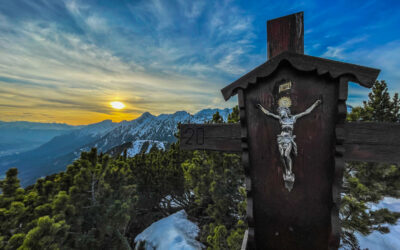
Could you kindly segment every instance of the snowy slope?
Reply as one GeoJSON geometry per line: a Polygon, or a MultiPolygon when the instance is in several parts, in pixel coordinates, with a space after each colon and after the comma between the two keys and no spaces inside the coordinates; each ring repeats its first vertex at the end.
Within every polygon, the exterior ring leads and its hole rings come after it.
{"type": "MultiPolygon", "coordinates": [[[[118,146],[127,142],[132,142],[137,148],[142,140],[148,140],[154,143],[159,142],[163,144],[171,143],[177,141],[174,135],[177,131],[177,123],[203,123],[212,119],[213,114],[218,111],[225,121],[232,109],[225,109],[221,110],[215,109],[206,109],[192,115],[185,111],[179,111],[172,114],[162,114],[158,116],[155,116],[147,112],[142,114],[139,118],[131,121],[123,121],[114,128],[93,143],[89,143],[80,149],[77,154],[81,151],[86,151],[93,147],[97,147],[99,151],[106,152],[114,147],[118,146]],[[137,145],[134,143],[138,141],[137,145]]],[[[140,148],[135,150],[140,152],[140,148]]],[[[133,148],[131,151],[134,152],[133,148]]]]}
{"type": "Polygon", "coordinates": [[[149,153],[152,148],[156,147],[156,148],[161,150],[165,150],[165,146],[164,142],[148,140],[137,140],[133,142],[131,147],[127,149],[127,155],[128,157],[132,157],[140,153],[140,152],[149,153]]]}
{"type": "Polygon", "coordinates": [[[155,222],[146,229],[135,238],[136,248],[137,250],[140,242],[145,242],[145,250],[195,250],[203,248],[202,244],[195,240],[199,232],[199,229],[197,225],[187,219],[187,215],[185,211],[181,210],[167,217],[155,222]]]}
{"type": "Polygon", "coordinates": [[[101,122],[88,125],[79,130],[77,130],[74,134],[78,136],[90,136],[92,137],[101,136],[110,131],[116,127],[119,126],[119,123],[115,123],[110,120],[105,120],[101,122]]]}

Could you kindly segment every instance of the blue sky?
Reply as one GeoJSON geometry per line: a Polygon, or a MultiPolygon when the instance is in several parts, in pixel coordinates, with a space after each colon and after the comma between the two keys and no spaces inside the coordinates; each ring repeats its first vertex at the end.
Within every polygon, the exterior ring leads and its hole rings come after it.
{"type": "MultiPolygon", "coordinates": [[[[386,79],[392,92],[400,92],[400,1],[221,1],[149,0],[143,1],[13,0],[0,0],[0,120],[22,120],[46,122],[66,122],[72,124],[84,124],[110,119],[116,121],[133,119],[146,111],[156,114],[185,110],[195,112],[204,108],[231,107],[237,103],[235,98],[225,103],[219,91],[223,87],[266,60],[266,20],[297,12],[304,11],[305,38],[305,54],[378,68],[382,70],[379,79],[386,79]],[[108,103],[116,100],[126,103],[126,108],[119,111],[113,110],[108,103]]],[[[367,98],[368,90],[352,85],[348,103],[355,105],[367,98]]]]}

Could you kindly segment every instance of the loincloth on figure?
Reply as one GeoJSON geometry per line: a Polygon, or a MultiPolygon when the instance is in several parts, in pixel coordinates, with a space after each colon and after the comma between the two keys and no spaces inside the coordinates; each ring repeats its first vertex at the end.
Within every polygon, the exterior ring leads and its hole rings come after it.
{"type": "Polygon", "coordinates": [[[297,137],[294,135],[284,134],[286,135],[277,135],[277,140],[279,147],[280,147],[285,150],[291,145],[293,149],[295,155],[296,154],[297,156],[297,145],[294,140],[297,137]]]}

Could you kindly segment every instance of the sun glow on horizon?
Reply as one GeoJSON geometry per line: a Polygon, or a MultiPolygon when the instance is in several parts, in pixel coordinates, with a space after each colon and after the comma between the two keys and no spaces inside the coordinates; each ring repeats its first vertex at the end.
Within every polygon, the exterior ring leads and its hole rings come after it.
{"type": "Polygon", "coordinates": [[[115,109],[122,109],[126,106],[121,102],[117,101],[112,101],[114,102],[110,102],[111,107],[115,109]]]}

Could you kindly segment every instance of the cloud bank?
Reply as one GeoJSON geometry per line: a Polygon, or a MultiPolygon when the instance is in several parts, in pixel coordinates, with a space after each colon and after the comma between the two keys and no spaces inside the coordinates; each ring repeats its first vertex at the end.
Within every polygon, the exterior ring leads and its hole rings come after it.
{"type": "MultiPolygon", "coordinates": [[[[185,110],[195,112],[203,108],[228,107],[235,105],[235,99],[225,104],[220,93],[221,88],[266,60],[266,20],[299,11],[305,10],[305,29],[306,53],[313,55],[375,67],[382,68],[381,78],[387,80],[392,90],[399,91],[400,41],[399,34],[387,32],[400,23],[399,15],[395,15],[395,9],[373,1],[360,1],[352,16],[346,14],[353,3],[341,2],[331,8],[323,8],[319,2],[305,1],[295,5],[290,1],[253,3],[237,1],[185,1],[181,0],[165,1],[156,0],[125,2],[121,1],[100,4],[94,1],[67,0],[63,1],[40,1],[16,0],[1,2],[0,7],[0,120],[23,120],[47,122],[66,122],[72,124],[86,124],[106,119],[117,121],[134,118],[146,111],[156,114],[185,110]],[[112,101],[123,101],[128,108],[120,111],[112,110],[108,104],[112,101]],[[345,12],[337,16],[338,11],[345,12]]],[[[353,86],[350,90],[350,104],[356,104],[366,97],[367,91],[353,86]]]]}

